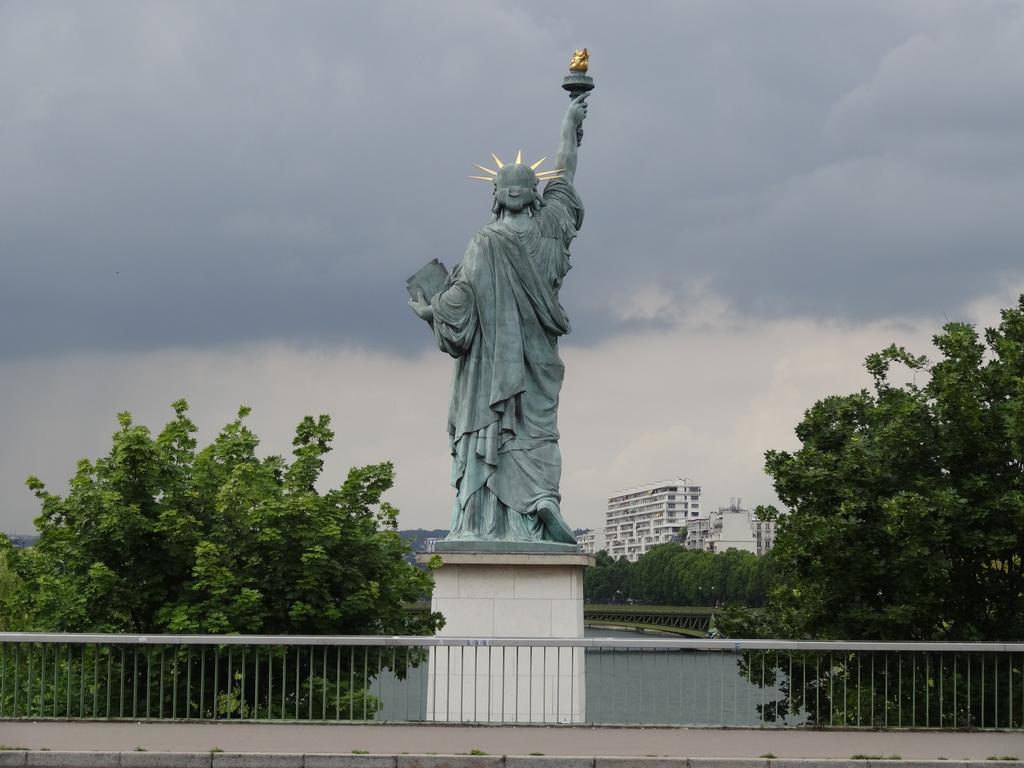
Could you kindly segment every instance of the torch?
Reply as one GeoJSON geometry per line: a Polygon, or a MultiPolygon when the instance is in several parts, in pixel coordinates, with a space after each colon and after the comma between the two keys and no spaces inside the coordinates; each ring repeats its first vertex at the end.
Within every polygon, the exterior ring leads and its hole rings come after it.
{"type": "MultiPolygon", "coordinates": [[[[593,79],[587,75],[589,56],[588,49],[584,49],[575,51],[569,66],[569,74],[564,77],[562,86],[568,93],[571,100],[582,94],[590,92],[594,87],[593,79]]],[[[577,130],[577,146],[581,146],[583,133],[582,125],[577,130]]]]}

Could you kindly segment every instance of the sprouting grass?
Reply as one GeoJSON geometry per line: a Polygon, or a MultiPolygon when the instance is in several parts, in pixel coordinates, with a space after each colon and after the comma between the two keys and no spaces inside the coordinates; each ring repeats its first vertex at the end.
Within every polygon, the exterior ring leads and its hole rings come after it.
{"type": "Polygon", "coordinates": [[[758,757],[765,759],[775,759],[778,757],[773,753],[769,752],[761,755],[758,757]]]}
{"type": "Polygon", "coordinates": [[[369,751],[364,749],[354,749],[350,751],[352,752],[350,753],[360,755],[365,754],[369,754],[369,751]]]}
{"type": "Polygon", "coordinates": [[[993,761],[1018,761],[1018,756],[1000,755],[994,755],[986,758],[986,760],[993,761]]]}

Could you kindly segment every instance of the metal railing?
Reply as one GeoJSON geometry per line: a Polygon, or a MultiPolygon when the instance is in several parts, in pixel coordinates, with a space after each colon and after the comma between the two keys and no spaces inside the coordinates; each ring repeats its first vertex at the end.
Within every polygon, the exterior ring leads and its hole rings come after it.
{"type": "Polygon", "coordinates": [[[752,640],[576,638],[572,639],[345,636],[223,636],[0,633],[0,719],[74,719],[562,723],[841,728],[1024,729],[1024,643],[885,643],[752,640]]]}

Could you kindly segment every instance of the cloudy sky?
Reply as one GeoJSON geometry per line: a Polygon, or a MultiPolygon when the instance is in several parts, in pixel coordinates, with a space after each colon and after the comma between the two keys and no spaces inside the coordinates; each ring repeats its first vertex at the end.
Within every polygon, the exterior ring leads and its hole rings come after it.
{"type": "Polygon", "coordinates": [[[445,420],[451,362],[405,305],[404,279],[431,257],[457,264],[472,232],[489,218],[489,189],[464,177],[490,154],[554,155],[567,98],[559,86],[573,48],[589,46],[595,86],[576,181],[588,211],[561,297],[575,328],[562,347],[568,370],[562,400],[563,510],[573,526],[599,525],[606,495],[620,486],[677,474],[703,484],[708,505],[775,500],[760,458],[765,449],[794,447],[793,427],[815,398],[864,387],[863,356],[894,341],[928,353],[930,336],[946,318],[991,324],[1024,286],[1024,3],[1011,0],[600,3],[596,2],[0,2],[0,529],[29,533],[38,508],[22,482],[30,472],[62,491],[77,458],[105,453],[120,409],[159,429],[177,397],[186,397],[206,440],[245,403],[267,454],[287,452],[295,425],[305,413],[330,413],[338,436],[325,481],[335,485],[350,465],[394,459],[402,527],[445,527],[450,506],[445,420]]]}

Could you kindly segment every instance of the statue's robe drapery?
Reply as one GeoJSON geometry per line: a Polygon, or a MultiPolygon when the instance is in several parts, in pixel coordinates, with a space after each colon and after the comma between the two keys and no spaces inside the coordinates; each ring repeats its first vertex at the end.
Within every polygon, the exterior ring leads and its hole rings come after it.
{"type": "Polygon", "coordinates": [[[485,227],[472,238],[461,264],[453,270],[448,287],[432,300],[434,334],[441,349],[456,358],[448,425],[453,462],[452,482],[457,490],[449,538],[530,541],[545,539],[545,530],[534,511],[541,499],[560,500],[561,457],[558,444],[557,407],[565,369],[557,350],[558,337],[569,331],[569,321],[557,298],[561,283],[569,268],[569,245],[581,225],[584,211],[573,186],[564,180],[552,180],[545,188],[542,207],[524,233],[499,220],[485,227]]]}

